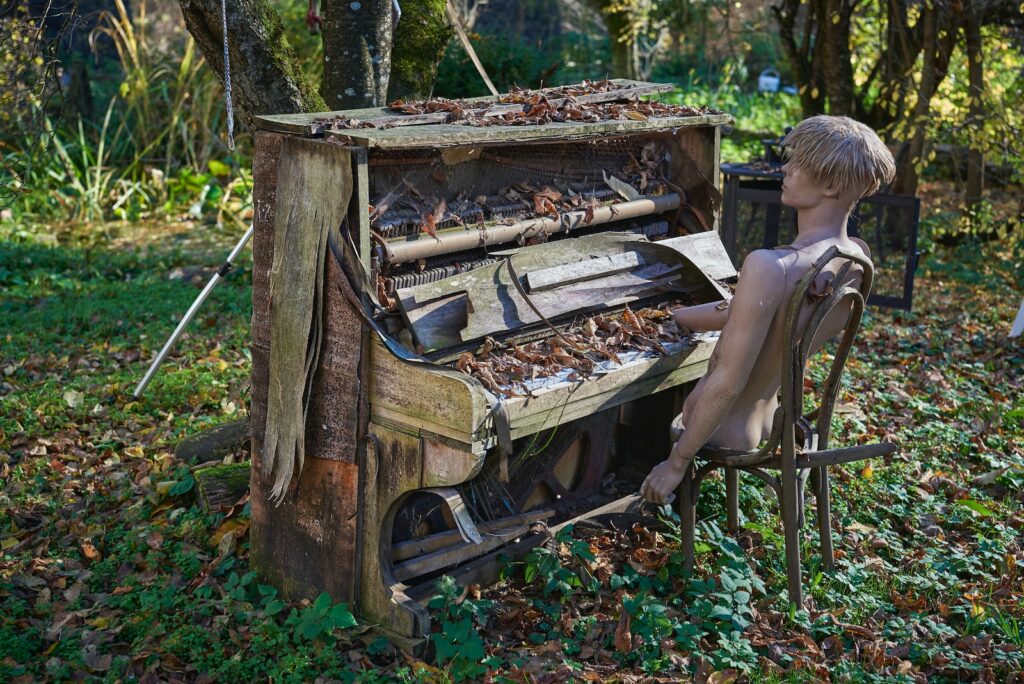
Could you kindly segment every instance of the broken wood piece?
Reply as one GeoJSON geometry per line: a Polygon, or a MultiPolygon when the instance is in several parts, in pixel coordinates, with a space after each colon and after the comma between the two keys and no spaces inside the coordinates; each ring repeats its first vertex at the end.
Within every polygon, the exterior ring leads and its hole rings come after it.
{"type": "MultiPolygon", "coordinates": [[[[423,554],[428,554],[463,541],[458,530],[447,530],[424,537],[395,543],[391,547],[391,558],[392,562],[407,560],[423,554]]],[[[506,517],[478,524],[478,528],[484,537],[491,534],[499,533],[509,527],[520,527],[541,520],[546,520],[554,515],[554,511],[550,509],[544,509],[506,517]]]]}
{"type": "MultiPolygon", "coordinates": [[[[631,272],[624,272],[577,283],[571,286],[539,292],[529,297],[533,304],[547,319],[570,314],[581,314],[635,301],[672,285],[677,278],[679,267],[672,264],[655,262],[631,272]]],[[[472,293],[469,297],[471,307],[467,324],[460,333],[462,341],[466,342],[541,322],[541,318],[517,292],[508,291],[495,297],[489,293],[472,293]]]]}
{"type": "Polygon", "coordinates": [[[526,534],[529,530],[529,524],[519,524],[497,530],[484,536],[480,544],[462,543],[402,562],[394,565],[392,569],[395,579],[403,582],[416,577],[435,572],[460,564],[496,549],[516,538],[526,534]]]}
{"type": "Polygon", "coordinates": [[[408,327],[416,332],[418,342],[426,349],[437,349],[449,347],[461,343],[459,332],[466,326],[468,313],[468,296],[463,292],[434,300],[418,306],[410,299],[400,301],[400,309],[408,327]]]}
{"type": "Polygon", "coordinates": [[[737,272],[727,252],[717,231],[711,230],[659,241],[658,244],[669,246],[683,254],[700,269],[711,278],[717,280],[725,280],[736,277],[737,272]]]}
{"type": "Polygon", "coordinates": [[[203,511],[209,513],[229,508],[239,501],[249,489],[250,483],[250,462],[213,465],[197,468],[192,472],[195,479],[196,499],[203,511]]]}
{"type": "Polygon", "coordinates": [[[180,461],[191,464],[202,463],[221,459],[225,456],[242,447],[249,441],[250,435],[249,416],[210,428],[188,437],[179,442],[174,451],[175,458],[180,461]]]}

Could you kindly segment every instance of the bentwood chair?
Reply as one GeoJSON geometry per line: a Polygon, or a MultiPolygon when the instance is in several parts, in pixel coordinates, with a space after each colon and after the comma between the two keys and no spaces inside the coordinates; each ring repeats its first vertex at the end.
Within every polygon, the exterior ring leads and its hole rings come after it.
{"type": "MultiPolygon", "coordinates": [[[[882,456],[896,451],[896,446],[888,442],[842,448],[829,448],[830,425],[844,366],[859,326],[873,278],[872,263],[863,257],[832,246],[813,265],[799,283],[787,307],[780,398],[768,440],[757,449],[745,452],[705,446],[691,463],[678,490],[683,550],[687,573],[693,570],[697,499],[701,481],[716,469],[724,469],[727,495],[728,530],[735,534],[739,528],[738,487],[740,471],[756,476],[768,484],[780,500],[784,533],[789,599],[797,605],[802,605],[800,550],[800,530],[804,521],[804,490],[808,474],[817,504],[817,520],[825,569],[834,569],[831,529],[828,466],[882,456]],[[850,311],[845,327],[834,336],[838,342],[823,385],[817,393],[804,385],[809,360],[819,349],[827,320],[831,324],[846,311],[850,311]],[[829,265],[836,275],[824,293],[814,292],[815,280],[829,265]],[[804,411],[807,395],[816,406],[808,412],[804,411]]],[[[677,440],[682,430],[678,416],[672,425],[672,439],[677,440]]]]}

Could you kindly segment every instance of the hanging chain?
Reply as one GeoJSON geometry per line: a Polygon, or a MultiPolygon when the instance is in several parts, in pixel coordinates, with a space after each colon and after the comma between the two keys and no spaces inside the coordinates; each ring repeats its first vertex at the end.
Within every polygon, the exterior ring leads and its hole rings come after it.
{"type": "Polygon", "coordinates": [[[226,107],[227,129],[227,145],[229,150],[235,150],[235,146],[233,134],[234,122],[232,98],[232,92],[228,38],[228,30],[226,18],[226,0],[221,0],[221,11],[223,42],[224,72],[224,80],[226,107]]]}

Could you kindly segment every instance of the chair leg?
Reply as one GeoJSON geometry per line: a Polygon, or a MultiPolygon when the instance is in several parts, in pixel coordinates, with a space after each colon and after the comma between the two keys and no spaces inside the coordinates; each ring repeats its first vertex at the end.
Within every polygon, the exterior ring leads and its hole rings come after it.
{"type": "Polygon", "coordinates": [[[727,526],[729,534],[734,535],[739,532],[739,504],[738,500],[739,478],[739,470],[735,468],[725,467],[725,476],[727,499],[727,526]]]}
{"type": "Polygon", "coordinates": [[[829,479],[827,467],[823,466],[814,469],[815,479],[815,492],[817,507],[817,519],[824,569],[831,571],[835,569],[831,524],[829,479]]]}
{"type": "Polygon", "coordinates": [[[789,599],[799,608],[803,608],[802,599],[800,547],[799,508],[798,498],[800,490],[799,481],[799,473],[793,464],[788,466],[784,463],[780,477],[781,481],[782,499],[781,504],[785,543],[785,549],[789,599]]]}
{"type": "Polygon", "coordinates": [[[804,489],[803,482],[800,477],[801,471],[797,471],[796,488],[797,523],[797,527],[802,530],[805,522],[804,517],[804,489]]]}
{"type": "Polygon", "coordinates": [[[699,494],[699,489],[694,478],[695,472],[695,463],[691,463],[687,469],[677,491],[677,497],[679,501],[680,529],[680,537],[684,560],[684,572],[688,577],[693,573],[695,561],[695,548],[696,505],[699,494]]]}

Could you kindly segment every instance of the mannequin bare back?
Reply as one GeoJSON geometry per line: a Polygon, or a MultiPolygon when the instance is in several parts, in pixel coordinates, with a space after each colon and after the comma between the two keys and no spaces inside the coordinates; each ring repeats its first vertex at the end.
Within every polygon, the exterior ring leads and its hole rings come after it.
{"type": "MultiPolygon", "coordinates": [[[[792,245],[751,252],[743,263],[736,292],[728,307],[722,310],[711,304],[677,309],[673,313],[678,326],[692,330],[722,330],[706,374],[684,402],[681,419],[686,431],[673,446],[668,458],[654,468],[641,487],[641,494],[654,503],[666,503],[697,452],[705,443],[740,450],[752,450],[769,434],[781,383],[786,308],[796,286],[819,256],[833,245],[870,256],[866,244],[847,235],[847,222],[854,203],[891,180],[895,167],[889,152],[870,128],[846,118],[818,116],[801,123],[787,138],[791,158],[783,167],[782,203],[797,210],[798,235],[792,245]]],[[[826,321],[818,345],[844,327],[849,311],[834,311],[826,321]]],[[[827,266],[814,286],[823,293],[833,275],[827,266]]],[[[847,277],[860,279],[856,271],[847,277]]]]}

